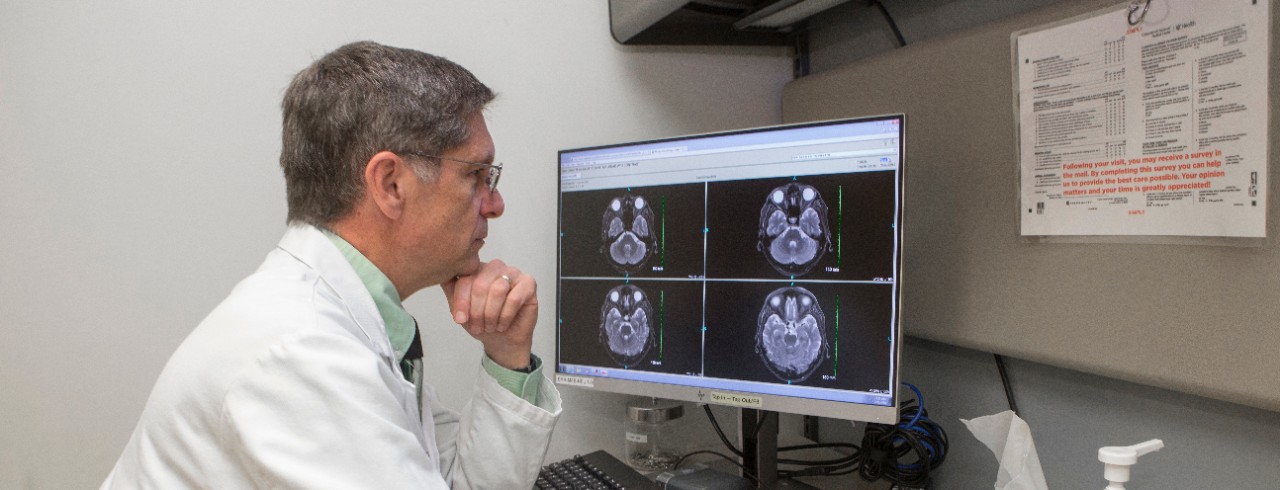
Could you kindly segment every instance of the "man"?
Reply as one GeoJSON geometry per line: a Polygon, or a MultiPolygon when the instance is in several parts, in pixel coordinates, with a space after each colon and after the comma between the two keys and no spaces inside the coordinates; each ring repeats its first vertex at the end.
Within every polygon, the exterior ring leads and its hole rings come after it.
{"type": "Polygon", "coordinates": [[[559,394],[541,375],[541,362],[529,352],[538,311],[535,279],[498,260],[483,263],[477,256],[487,234],[487,220],[501,216],[505,204],[496,186],[501,168],[481,110],[495,95],[465,69],[445,59],[420,52],[361,42],[338,48],[298,74],[284,95],[281,163],[287,185],[289,230],[257,271],[242,282],[182,343],[162,372],[132,438],[102,488],[476,488],[515,489],[532,487],[560,409],[559,394]],[[456,321],[484,346],[479,383],[466,409],[455,413],[440,406],[431,388],[421,382],[419,330],[400,302],[419,290],[440,284],[456,321]]]}

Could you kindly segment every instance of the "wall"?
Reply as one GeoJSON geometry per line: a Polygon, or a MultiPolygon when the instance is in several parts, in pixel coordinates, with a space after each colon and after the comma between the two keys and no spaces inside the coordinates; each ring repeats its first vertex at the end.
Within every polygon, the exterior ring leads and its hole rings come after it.
{"type": "MultiPolygon", "coordinates": [[[[854,1],[811,23],[814,75],[795,84],[813,89],[789,103],[794,87],[783,93],[787,121],[903,111],[908,113],[909,188],[907,239],[916,245],[906,258],[905,330],[949,343],[911,338],[904,347],[902,379],[922,388],[930,414],[950,432],[952,452],[936,476],[937,488],[988,488],[995,481],[996,459],[958,422],[1008,409],[991,351],[1005,353],[1017,406],[1032,429],[1050,489],[1102,488],[1097,448],[1161,438],[1167,447],[1142,459],[1127,489],[1231,488],[1274,489],[1280,480],[1280,412],[1212,399],[1019,358],[1007,337],[978,344],[974,328],[1011,329],[1073,331],[1060,323],[1092,318],[1098,311],[1047,311],[1020,319],[1004,315],[1033,308],[1042,297],[1081,295],[1083,288],[1130,300],[1125,316],[1100,307],[1109,320],[1097,323],[1097,340],[1115,334],[1132,337],[1115,343],[1144,354],[1155,336],[1167,336],[1191,349],[1214,345],[1213,336],[1256,345],[1225,355],[1204,356],[1171,368],[1107,375],[1186,389],[1165,380],[1274,362],[1275,356],[1253,351],[1272,348],[1275,320],[1244,298],[1254,295],[1270,296],[1257,304],[1275,305],[1275,239],[1262,248],[1018,244],[1012,199],[1016,201],[1011,123],[1008,33],[1012,30],[1122,3],[1108,0],[1081,2],[970,0],[937,1],[883,0],[908,41],[908,47],[895,49],[892,34],[878,11],[854,1]],[[1126,261],[1139,254],[1171,259],[1171,270],[1193,271],[1195,283],[1215,283],[1215,275],[1247,274],[1256,284],[1219,280],[1214,294],[1197,294],[1194,305],[1218,313],[1214,321],[1204,322],[1204,336],[1160,333],[1159,326],[1181,324],[1148,313],[1164,308],[1156,292],[1193,291],[1170,280],[1171,273],[1152,272],[1148,284],[1123,284],[1112,281],[1079,281],[1043,287],[1031,275],[1056,279],[1111,269],[1104,261],[1126,261]],[[1039,261],[1048,256],[1083,265],[1072,270],[1039,261]],[[875,83],[891,73],[903,74],[902,83],[875,83]],[[967,193],[971,189],[991,189],[975,200],[967,193]],[[953,170],[964,168],[973,178],[957,178],[953,170]],[[1116,295],[1116,287],[1128,287],[1132,292],[1116,295]],[[1101,257],[1100,261],[1080,260],[1085,255],[1101,257]]],[[[1252,375],[1274,382],[1274,369],[1258,369],[1232,378],[1234,399],[1263,406],[1257,399],[1239,395],[1252,375]]],[[[843,422],[823,421],[824,439],[846,440],[857,435],[843,422]]],[[[1272,112],[1275,107],[1276,60],[1272,55],[1272,112]]],[[[1052,339],[1042,342],[1049,347],[1069,345],[1052,339]]],[[[1276,231],[1274,215],[1268,221],[1269,235],[1276,231]]],[[[1276,391],[1262,388],[1260,396],[1274,397],[1276,391]]],[[[1273,18],[1272,47],[1278,42],[1273,18]]]]}
{"type": "MultiPolygon", "coordinates": [[[[0,8],[0,220],[0,415],[0,488],[91,488],[101,481],[125,444],[157,374],[176,345],[275,244],[284,228],[284,188],[276,162],[279,149],[279,100],[291,76],[321,54],[349,41],[369,39],[444,55],[467,67],[500,93],[487,118],[507,170],[501,187],[508,204],[506,216],[494,223],[483,258],[506,257],[541,280],[541,298],[549,305],[554,276],[555,154],[557,149],[778,123],[780,91],[791,75],[785,48],[632,48],[617,46],[609,36],[606,2],[400,1],[348,2],[193,2],[133,1],[102,3],[7,0],[0,8]]],[[[617,443],[623,399],[565,389],[567,410],[552,445],[551,459],[617,443]]],[[[451,372],[478,359],[479,346],[448,322],[440,293],[429,289],[410,299],[406,307],[423,322],[429,368],[451,372]]],[[[457,405],[468,395],[476,375],[469,367],[461,375],[433,378],[444,402],[457,405]]],[[[542,309],[535,349],[551,357],[553,309],[542,309]]]]}
{"type": "Polygon", "coordinates": [[[907,44],[916,44],[930,39],[954,34],[986,23],[1035,10],[1064,0],[1021,0],[1017,1],[985,0],[879,0],[889,17],[869,1],[854,1],[843,3],[809,19],[806,26],[810,37],[810,57],[811,73],[817,73],[841,67],[865,58],[898,48],[899,42],[891,29],[895,23],[907,44]]]}
{"type": "MultiPolygon", "coordinates": [[[[911,335],[1272,410],[1280,410],[1280,379],[1263,374],[1280,371],[1280,360],[1264,347],[1280,343],[1273,319],[1280,314],[1280,248],[1272,241],[1249,247],[1162,244],[1137,245],[1103,237],[1090,244],[1034,244],[1019,239],[1017,192],[1017,164],[1009,50],[1011,32],[1065,19],[1111,5],[1106,1],[1060,3],[1034,12],[916,44],[793,82],[783,94],[784,118],[791,123],[860,114],[907,112],[907,144],[913,167],[907,180],[904,240],[914,244],[906,254],[904,275],[913,301],[903,315],[911,335]]],[[[1266,225],[1273,236],[1279,221],[1272,212],[1266,225]]],[[[1280,24],[1271,23],[1271,40],[1276,39],[1280,24]]],[[[1273,84],[1271,110],[1278,108],[1273,84]]],[[[1280,141],[1272,132],[1270,146],[1280,141]]]]}
{"type": "MultiPolygon", "coordinates": [[[[1104,446],[1136,444],[1156,437],[1166,443],[1164,448],[1141,458],[1126,488],[1133,490],[1217,489],[1274,490],[1280,480],[1280,413],[1065,369],[1006,356],[1005,362],[1018,412],[1031,429],[1049,489],[1085,489],[1105,487],[1097,451],[1104,446]]],[[[946,461],[934,474],[935,489],[989,489],[996,480],[998,462],[992,452],[969,433],[959,419],[972,419],[1009,409],[992,354],[911,337],[904,346],[901,379],[921,388],[929,415],[948,432],[950,448],[946,461]]],[[[823,441],[857,441],[862,434],[841,421],[824,420],[822,424],[823,441]]]]}

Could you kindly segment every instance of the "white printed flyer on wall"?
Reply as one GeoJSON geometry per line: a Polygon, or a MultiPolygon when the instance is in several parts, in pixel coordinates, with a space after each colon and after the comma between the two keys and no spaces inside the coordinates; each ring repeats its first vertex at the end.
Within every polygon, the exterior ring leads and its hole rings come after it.
{"type": "Polygon", "coordinates": [[[1248,0],[1153,0],[1135,2],[1124,8],[1014,34],[1015,91],[1019,142],[1021,235],[1026,236],[1058,236],[1139,235],[1264,238],[1267,203],[1269,18],[1271,2],[1248,0]]]}

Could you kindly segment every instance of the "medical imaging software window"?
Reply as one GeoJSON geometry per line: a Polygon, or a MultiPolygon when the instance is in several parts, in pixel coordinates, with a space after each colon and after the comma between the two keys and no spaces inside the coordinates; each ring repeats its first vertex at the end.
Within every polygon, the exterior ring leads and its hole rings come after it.
{"type": "Polygon", "coordinates": [[[715,135],[561,152],[558,369],[564,373],[769,393],[771,385],[793,395],[797,388],[812,387],[816,398],[889,394],[893,365],[895,274],[901,143],[896,119],[859,124],[855,132],[835,127],[801,128],[812,140],[791,141],[771,132],[715,135]]]}

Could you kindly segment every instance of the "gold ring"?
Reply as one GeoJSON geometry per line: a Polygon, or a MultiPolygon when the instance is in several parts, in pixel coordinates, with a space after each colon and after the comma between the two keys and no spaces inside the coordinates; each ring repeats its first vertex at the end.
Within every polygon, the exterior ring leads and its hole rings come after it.
{"type": "Polygon", "coordinates": [[[513,283],[512,279],[507,275],[506,276],[505,274],[500,276],[500,278],[507,282],[509,288],[510,287],[511,287],[513,283]]]}

